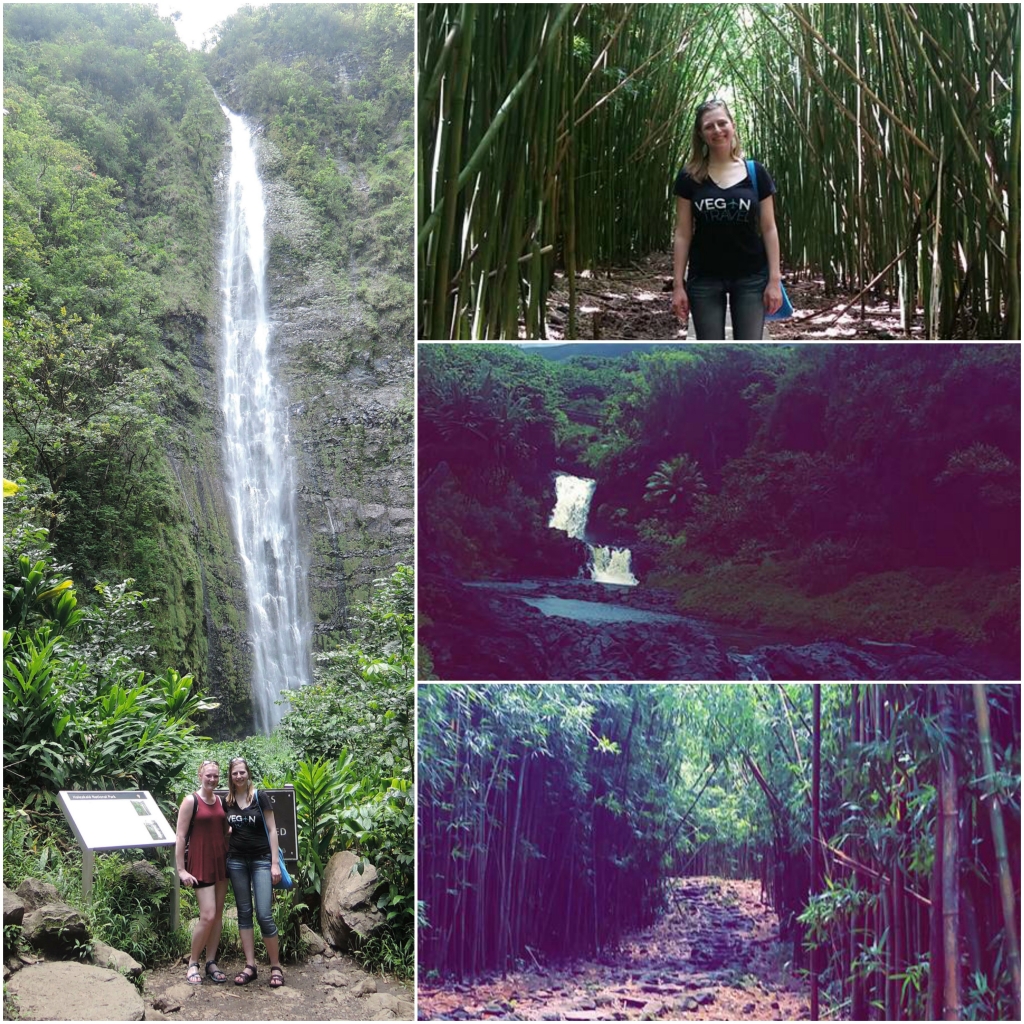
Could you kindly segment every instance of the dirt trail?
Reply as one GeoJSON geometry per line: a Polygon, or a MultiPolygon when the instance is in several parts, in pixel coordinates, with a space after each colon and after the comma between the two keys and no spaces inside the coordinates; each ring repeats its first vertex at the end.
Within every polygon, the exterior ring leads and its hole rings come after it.
{"type": "Polygon", "coordinates": [[[692,877],[674,882],[669,907],[655,925],[630,937],[598,958],[551,967],[537,966],[474,986],[441,986],[419,983],[419,1016],[421,1020],[531,1020],[601,1021],[624,1020],[798,1020],[810,1017],[805,983],[793,977],[785,965],[791,947],[779,943],[776,915],[759,902],[759,883],[692,877]]]}
{"type": "MultiPolygon", "coordinates": [[[[670,309],[673,273],[671,252],[652,254],[626,267],[616,267],[595,276],[586,271],[577,277],[578,339],[623,340],[685,340],[687,335],[670,309]]],[[[769,322],[767,334],[773,340],[839,340],[862,339],[904,340],[899,321],[899,311],[882,298],[868,297],[863,320],[859,303],[840,316],[843,307],[854,297],[852,293],[841,303],[838,296],[826,296],[823,281],[789,280],[785,284],[796,311],[793,319],[769,322]]],[[[547,340],[563,340],[568,326],[568,286],[564,274],[558,274],[547,303],[547,340]]],[[[910,336],[915,339],[923,337],[921,315],[916,316],[910,336]]]]}
{"type": "Polygon", "coordinates": [[[228,982],[217,985],[206,979],[199,987],[185,983],[186,964],[146,972],[144,993],[147,1020],[233,1020],[237,1021],[312,1020],[413,1020],[413,996],[411,983],[371,976],[351,957],[339,955],[328,958],[315,956],[299,963],[285,965],[286,985],[277,989],[268,988],[269,967],[261,962],[257,980],[243,987],[234,985],[234,978],[243,965],[242,960],[220,959],[220,966],[228,976],[228,982]]]}

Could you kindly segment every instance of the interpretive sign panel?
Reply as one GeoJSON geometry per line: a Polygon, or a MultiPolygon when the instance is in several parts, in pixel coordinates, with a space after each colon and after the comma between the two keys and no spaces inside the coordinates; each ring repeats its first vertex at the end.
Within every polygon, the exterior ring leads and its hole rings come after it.
{"type": "Polygon", "coordinates": [[[85,849],[96,851],[174,845],[175,833],[148,791],[59,791],[59,803],[80,845],[85,849]]]}
{"type": "MultiPolygon", "coordinates": [[[[259,791],[269,798],[271,802],[278,834],[279,847],[286,862],[298,861],[297,815],[294,788],[288,787],[280,789],[263,789],[259,791]]],[[[228,792],[226,788],[214,791],[220,796],[226,799],[228,792]]]]}

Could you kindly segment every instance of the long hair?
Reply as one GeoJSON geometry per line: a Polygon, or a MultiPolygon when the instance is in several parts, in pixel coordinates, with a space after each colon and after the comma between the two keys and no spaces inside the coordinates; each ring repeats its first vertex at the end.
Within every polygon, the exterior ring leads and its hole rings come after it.
{"type": "Polygon", "coordinates": [[[251,804],[255,790],[253,782],[251,770],[245,758],[241,757],[234,757],[229,761],[228,770],[228,796],[226,802],[228,805],[237,806],[235,787],[231,774],[232,769],[236,764],[240,763],[245,765],[248,777],[246,789],[246,805],[251,804]]]}
{"type": "Polygon", "coordinates": [[[697,108],[691,138],[690,154],[684,169],[696,181],[702,183],[707,179],[709,171],[709,150],[701,134],[701,123],[704,116],[708,111],[718,108],[723,109],[733,126],[734,131],[732,142],[731,155],[733,159],[743,159],[743,153],[735,128],[735,120],[725,101],[718,98],[713,98],[704,102],[697,108]]]}

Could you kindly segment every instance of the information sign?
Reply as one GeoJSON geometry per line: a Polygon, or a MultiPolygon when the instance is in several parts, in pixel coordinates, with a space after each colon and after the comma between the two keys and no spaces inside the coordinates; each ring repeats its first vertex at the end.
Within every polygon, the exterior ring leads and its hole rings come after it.
{"type": "Polygon", "coordinates": [[[82,848],[94,851],[174,845],[175,833],[148,791],[59,791],[59,804],[82,848]]]}

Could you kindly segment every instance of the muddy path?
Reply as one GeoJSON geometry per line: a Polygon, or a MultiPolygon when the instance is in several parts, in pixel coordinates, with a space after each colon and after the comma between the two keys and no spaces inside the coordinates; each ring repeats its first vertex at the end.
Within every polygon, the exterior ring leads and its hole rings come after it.
{"type": "Polygon", "coordinates": [[[276,990],[269,987],[269,967],[261,962],[257,980],[245,986],[235,986],[234,978],[243,965],[242,959],[223,958],[218,962],[228,977],[227,983],[216,984],[207,979],[197,987],[185,982],[186,963],[147,972],[143,990],[147,1020],[211,1021],[376,1020],[412,1020],[414,1016],[412,983],[370,975],[351,957],[340,955],[325,957],[317,955],[306,960],[284,966],[286,984],[276,990]]]}
{"type": "Polygon", "coordinates": [[[418,1017],[423,1020],[611,1021],[616,1020],[808,1020],[809,1002],[805,983],[788,970],[791,945],[779,943],[776,915],[759,901],[759,883],[711,878],[676,879],[667,908],[656,924],[631,936],[596,959],[551,966],[536,962],[514,974],[473,985],[443,985],[420,980],[418,1017]]]}
{"type": "MultiPolygon", "coordinates": [[[[652,254],[626,267],[620,267],[595,275],[585,272],[577,276],[578,339],[623,340],[686,340],[687,334],[671,310],[672,254],[666,252],[652,254]]],[[[793,280],[787,276],[786,286],[796,312],[792,319],[769,323],[765,340],[906,340],[899,323],[899,309],[882,297],[866,297],[863,320],[859,301],[843,313],[844,308],[855,296],[826,295],[823,282],[816,280],[793,280]]],[[[568,285],[563,273],[558,275],[547,302],[547,340],[564,340],[568,325],[568,285]]],[[[910,339],[923,338],[923,324],[920,315],[912,326],[910,339]]]]}

